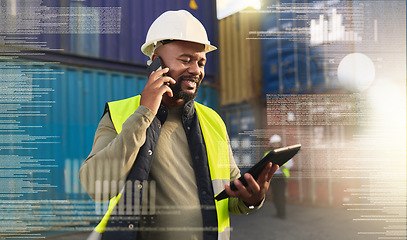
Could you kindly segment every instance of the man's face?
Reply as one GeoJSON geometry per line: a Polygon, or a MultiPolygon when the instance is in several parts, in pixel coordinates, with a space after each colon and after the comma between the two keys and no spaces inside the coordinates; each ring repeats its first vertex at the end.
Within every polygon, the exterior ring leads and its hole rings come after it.
{"type": "Polygon", "coordinates": [[[161,57],[164,67],[168,67],[169,71],[166,75],[172,77],[176,82],[176,84],[170,86],[174,94],[175,100],[181,99],[187,102],[195,98],[197,94],[200,85],[205,74],[204,69],[206,62],[205,46],[201,44],[183,41],[176,41],[164,45],[156,49],[155,54],[161,57]]]}

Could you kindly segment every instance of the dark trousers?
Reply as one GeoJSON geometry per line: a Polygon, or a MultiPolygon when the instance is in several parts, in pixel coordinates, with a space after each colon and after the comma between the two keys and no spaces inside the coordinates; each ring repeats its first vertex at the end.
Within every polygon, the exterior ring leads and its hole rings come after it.
{"type": "Polygon", "coordinates": [[[285,194],[286,186],[286,181],[285,176],[279,175],[274,175],[271,181],[272,194],[273,198],[273,202],[277,211],[277,217],[281,218],[285,218],[286,214],[286,208],[285,204],[286,200],[285,194]]]}

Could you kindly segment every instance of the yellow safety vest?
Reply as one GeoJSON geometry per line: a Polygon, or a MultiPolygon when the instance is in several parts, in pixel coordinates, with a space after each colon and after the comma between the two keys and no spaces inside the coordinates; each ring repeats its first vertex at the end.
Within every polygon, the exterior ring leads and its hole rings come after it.
{"type": "MultiPolygon", "coordinates": [[[[195,102],[195,108],[199,121],[206,147],[207,154],[210,173],[213,188],[215,196],[223,190],[225,184],[230,182],[229,146],[228,147],[226,126],[218,114],[213,110],[199,103],[195,102]]],[[[134,97],[108,103],[110,115],[111,119],[118,134],[122,131],[122,125],[131,114],[133,114],[140,104],[140,95],[134,97]]],[[[228,203],[228,198],[220,201],[215,201],[218,224],[218,239],[229,239],[230,229],[228,203]]],[[[108,211],[95,229],[96,232],[101,233],[105,232],[106,225],[114,208],[120,200],[121,194],[119,194],[110,200],[108,211]]]]}

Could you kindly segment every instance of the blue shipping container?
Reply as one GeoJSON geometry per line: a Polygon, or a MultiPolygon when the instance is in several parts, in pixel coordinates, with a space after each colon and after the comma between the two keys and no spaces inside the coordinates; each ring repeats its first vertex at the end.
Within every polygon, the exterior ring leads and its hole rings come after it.
{"type": "MultiPolygon", "coordinates": [[[[262,31],[266,31],[271,37],[262,40],[263,85],[264,83],[263,96],[269,93],[309,93],[323,91],[336,87],[333,81],[330,71],[335,66],[329,65],[329,60],[327,56],[327,48],[320,44],[313,45],[310,41],[310,34],[305,31],[310,28],[310,19],[317,19],[324,14],[331,13],[326,9],[331,9],[343,3],[338,2],[337,4],[325,1],[293,0],[283,0],[281,1],[269,0],[265,2],[265,7],[276,10],[275,12],[265,15],[262,19],[262,31]]],[[[331,56],[340,51],[345,52],[350,52],[347,46],[340,45],[338,49],[328,48],[332,52],[331,56]]]]}
{"type": "MultiPolygon", "coordinates": [[[[179,1],[167,1],[163,0],[141,1],[126,0],[114,1],[105,0],[61,1],[57,1],[45,0],[40,7],[68,7],[68,11],[71,15],[70,19],[61,18],[53,21],[67,21],[69,25],[69,31],[65,34],[42,34],[38,36],[40,41],[45,43],[51,49],[61,49],[65,53],[123,62],[129,62],[145,66],[146,62],[148,58],[142,54],[140,49],[145,40],[146,35],[149,27],[154,20],[165,11],[185,9],[189,11],[202,22],[206,29],[209,39],[213,45],[218,46],[218,22],[216,16],[216,1],[197,1],[198,9],[191,9],[189,6],[189,0],[179,1]],[[86,29],[96,24],[100,31],[112,29],[118,30],[116,32],[98,33],[98,28],[87,30],[91,33],[86,33],[86,29]],[[79,28],[82,34],[74,34],[79,28]],[[93,17],[85,17],[89,15],[93,17]]],[[[206,70],[208,77],[208,81],[214,82],[218,61],[217,53],[214,52],[207,55],[208,59],[206,70]]],[[[23,10],[26,5],[22,5],[18,7],[23,10]]],[[[46,19],[52,23],[53,19],[46,19]]],[[[55,10],[43,10],[46,12],[55,10]]]]}

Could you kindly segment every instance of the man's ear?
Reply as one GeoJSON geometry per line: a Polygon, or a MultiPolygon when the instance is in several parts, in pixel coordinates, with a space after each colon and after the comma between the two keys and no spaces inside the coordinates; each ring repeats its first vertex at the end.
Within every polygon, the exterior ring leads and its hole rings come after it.
{"type": "Polygon", "coordinates": [[[158,55],[154,53],[151,58],[152,62],[158,55]]]}

